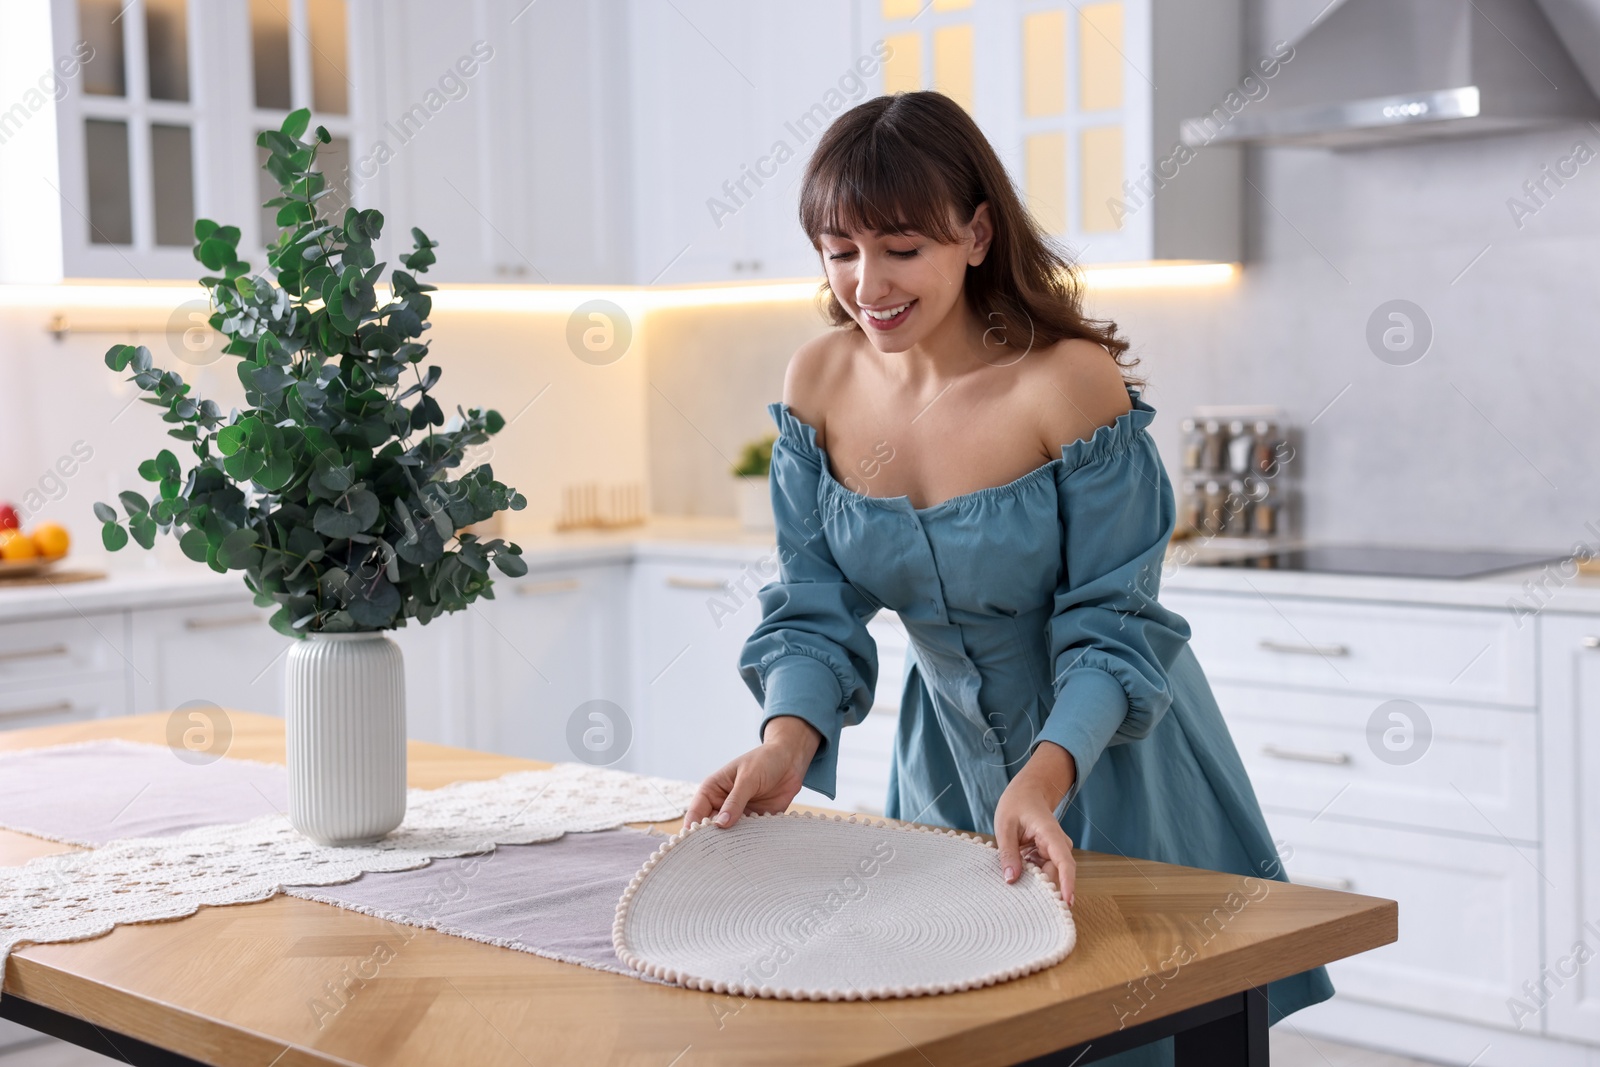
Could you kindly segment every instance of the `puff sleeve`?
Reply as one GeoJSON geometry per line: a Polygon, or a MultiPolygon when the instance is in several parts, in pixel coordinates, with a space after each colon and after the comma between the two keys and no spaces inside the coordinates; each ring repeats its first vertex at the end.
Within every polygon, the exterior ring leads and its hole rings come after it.
{"type": "Polygon", "coordinates": [[[824,528],[822,484],[824,456],[811,429],[779,403],[768,407],[780,430],[772,451],[769,479],[776,528],[779,574],[758,592],[763,618],[743,647],[739,663],[740,674],[763,707],[762,736],[770,719],[784,714],[800,717],[816,728],[823,737],[803,784],[831,798],[835,795],[838,740],[843,727],[861,722],[870,710],[878,669],[876,645],[865,626],[877,610],[842,573],[832,555],[824,528]]]}
{"type": "Polygon", "coordinates": [[[1188,621],[1157,602],[1165,551],[1177,519],[1172,487],[1147,426],[1155,412],[1130,390],[1135,404],[1112,425],[1099,427],[1092,436],[1064,447],[1056,477],[1064,559],[1047,632],[1055,698],[1035,741],[1049,740],[1071,752],[1076,764],[1074,797],[1108,746],[1143,739],[1155,728],[1173,700],[1167,673],[1191,635],[1188,621]]]}

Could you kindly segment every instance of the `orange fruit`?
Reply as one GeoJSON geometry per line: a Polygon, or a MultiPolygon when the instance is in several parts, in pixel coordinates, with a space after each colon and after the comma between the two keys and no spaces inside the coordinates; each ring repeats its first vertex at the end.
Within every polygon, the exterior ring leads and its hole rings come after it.
{"type": "Polygon", "coordinates": [[[70,546],[70,537],[68,531],[57,523],[42,523],[32,531],[31,538],[34,546],[40,556],[53,559],[65,556],[70,546]]]}
{"type": "Polygon", "coordinates": [[[0,559],[11,561],[32,559],[38,555],[37,550],[31,538],[14,529],[0,530],[0,559]]]}

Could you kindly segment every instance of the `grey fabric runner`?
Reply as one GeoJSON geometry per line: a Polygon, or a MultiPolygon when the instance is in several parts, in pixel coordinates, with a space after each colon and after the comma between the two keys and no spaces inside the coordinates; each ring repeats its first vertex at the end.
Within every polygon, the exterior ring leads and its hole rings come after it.
{"type": "MultiPolygon", "coordinates": [[[[287,894],[342,907],[415,928],[427,928],[494,945],[656,982],[620,963],[612,949],[611,932],[617,903],[629,881],[666,835],[622,828],[590,833],[570,833],[555,841],[531,845],[503,845],[484,855],[438,860],[423,869],[367,873],[344,885],[291,887],[287,894]]],[[[64,843],[92,846],[120,838],[177,834],[201,826],[243,822],[287,808],[286,769],[279,765],[226,758],[198,765],[184,761],[166,747],[117,739],[0,753],[0,827],[64,843]]]]}
{"type": "Polygon", "coordinates": [[[270,813],[287,811],[287,775],[284,766],[229,758],[194,764],[166,746],[111,739],[0,753],[0,826],[58,842],[90,846],[121,838],[171,835],[203,826],[245,822],[270,813]]]}

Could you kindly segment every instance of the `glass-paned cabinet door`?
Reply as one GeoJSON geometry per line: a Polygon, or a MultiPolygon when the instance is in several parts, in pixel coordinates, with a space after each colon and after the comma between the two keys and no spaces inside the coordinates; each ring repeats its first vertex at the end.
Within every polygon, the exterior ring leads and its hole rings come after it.
{"type": "Polygon", "coordinates": [[[68,85],[56,107],[64,269],[68,276],[169,278],[191,275],[192,230],[206,185],[198,163],[207,147],[207,88],[194,77],[204,18],[199,0],[56,0],[53,9],[57,49],[84,55],[78,85],[68,85]]]}
{"type": "Polygon", "coordinates": [[[879,88],[885,93],[934,88],[962,104],[989,138],[1040,225],[1075,256],[1087,262],[1122,262],[1149,259],[1151,219],[1128,211],[1124,183],[1141,172],[1143,154],[1147,156],[1151,82],[1149,0],[864,0],[867,40],[882,39],[890,49],[879,88]]]}
{"type": "Polygon", "coordinates": [[[254,143],[261,130],[278,127],[288,111],[307,106],[334,137],[318,157],[331,186],[334,211],[360,198],[352,187],[350,162],[361,143],[356,124],[375,93],[359,93],[354,72],[362,65],[354,42],[373,39],[378,10],[372,0],[50,0],[55,50],[84,56],[78,80],[57,101],[58,185],[61,204],[63,263],[66,276],[84,278],[189,279],[201,270],[192,257],[193,225],[199,216],[242,227],[247,258],[260,267],[264,248],[279,233],[274,216],[259,205],[279,192],[260,167],[265,152],[254,143]]]}
{"type": "Polygon", "coordinates": [[[252,186],[258,195],[253,246],[263,250],[280,233],[275,210],[259,206],[280,193],[273,179],[262,168],[270,152],[254,143],[260,132],[278,127],[289,112],[303,107],[312,109],[312,124],[325,126],[333,139],[318,151],[318,162],[332,192],[324,204],[337,217],[346,206],[367,206],[355,189],[356,177],[351,168],[353,133],[352,103],[357,97],[352,76],[350,18],[358,16],[344,0],[249,0],[249,130],[241,135],[251,144],[256,169],[252,186]]]}

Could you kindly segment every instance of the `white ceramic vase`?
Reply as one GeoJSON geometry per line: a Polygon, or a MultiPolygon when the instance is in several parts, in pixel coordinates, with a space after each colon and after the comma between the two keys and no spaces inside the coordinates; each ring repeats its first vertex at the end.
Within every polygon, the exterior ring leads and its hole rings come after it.
{"type": "Polygon", "coordinates": [[[768,475],[742,476],[736,479],[738,496],[738,515],[743,529],[752,532],[771,531],[775,529],[775,523],[768,475]]]}
{"type": "Polygon", "coordinates": [[[315,634],[293,644],[286,657],[286,726],[290,821],[295,828],[314,841],[332,846],[375,842],[401,824],[406,809],[406,748],[404,671],[400,648],[380,632],[343,634],[315,634]]]}

